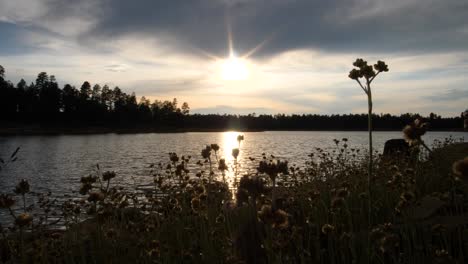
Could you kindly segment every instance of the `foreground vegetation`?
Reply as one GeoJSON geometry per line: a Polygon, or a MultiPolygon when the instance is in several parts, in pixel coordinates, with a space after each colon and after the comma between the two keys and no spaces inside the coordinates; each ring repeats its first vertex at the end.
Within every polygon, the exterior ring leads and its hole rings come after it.
{"type": "MultiPolygon", "coordinates": [[[[228,173],[236,173],[242,164],[236,163],[228,168],[226,160],[218,156],[219,145],[213,144],[203,149],[200,158],[170,154],[167,164],[151,164],[154,186],[142,194],[126,190],[113,181],[116,173],[99,171],[81,179],[80,198],[68,198],[61,203],[49,193],[33,197],[28,181],[21,181],[12,194],[1,194],[0,207],[13,218],[11,225],[1,227],[0,256],[2,262],[68,263],[143,263],[368,263],[466,263],[468,255],[467,209],[468,201],[467,175],[468,159],[453,163],[467,155],[468,147],[465,143],[456,143],[453,139],[436,143],[431,154],[413,148],[410,154],[375,158],[371,197],[367,193],[368,162],[358,149],[351,148],[347,139],[336,140],[336,154],[331,154],[316,148],[305,168],[299,168],[272,156],[264,155],[263,159],[256,161],[258,170],[239,176],[240,180],[232,189],[223,181],[228,173]],[[188,169],[191,163],[198,164],[196,169],[188,169]],[[367,206],[370,201],[372,208],[370,216],[367,206]]],[[[242,149],[234,149],[229,159],[236,159],[242,149]]],[[[15,161],[16,152],[2,164],[15,161]]],[[[238,137],[240,148],[243,137],[238,137]]]]}

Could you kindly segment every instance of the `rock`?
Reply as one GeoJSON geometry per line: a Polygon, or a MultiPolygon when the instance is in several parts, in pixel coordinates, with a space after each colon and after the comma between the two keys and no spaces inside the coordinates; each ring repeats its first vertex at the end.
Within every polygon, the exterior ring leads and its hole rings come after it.
{"type": "Polygon", "coordinates": [[[391,139],[385,142],[383,156],[388,156],[398,154],[408,154],[410,146],[408,144],[404,139],[391,139]]]}

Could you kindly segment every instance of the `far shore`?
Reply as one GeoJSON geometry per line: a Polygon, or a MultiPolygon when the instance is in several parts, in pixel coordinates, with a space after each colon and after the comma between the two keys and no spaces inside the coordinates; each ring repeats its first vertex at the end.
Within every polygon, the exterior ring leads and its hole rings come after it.
{"type": "MultiPolygon", "coordinates": [[[[344,129],[331,129],[315,130],[293,129],[252,129],[239,127],[225,128],[185,128],[181,127],[177,128],[169,127],[156,127],[158,128],[150,127],[92,127],[94,126],[86,127],[56,127],[26,126],[24,127],[0,127],[0,136],[12,136],[35,135],[81,135],[104,134],[133,134],[156,133],[178,133],[201,132],[227,132],[231,131],[242,132],[255,132],[278,131],[344,131],[348,132],[357,131],[366,131],[368,130],[344,129]]],[[[446,132],[463,132],[463,130],[457,129],[445,129],[443,130],[433,130],[431,131],[446,132]]],[[[373,131],[383,132],[388,131],[401,131],[401,129],[383,130],[377,128],[373,131]]]]}

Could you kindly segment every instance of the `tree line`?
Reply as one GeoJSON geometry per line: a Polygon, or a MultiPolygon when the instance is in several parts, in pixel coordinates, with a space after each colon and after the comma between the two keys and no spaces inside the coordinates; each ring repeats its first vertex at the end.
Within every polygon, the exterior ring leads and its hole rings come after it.
{"type": "MultiPolygon", "coordinates": [[[[9,81],[5,80],[5,69],[0,65],[0,120],[2,124],[10,124],[20,125],[39,124],[44,127],[76,127],[99,126],[112,128],[143,127],[155,130],[161,129],[192,130],[222,130],[233,129],[256,130],[367,130],[367,114],[319,115],[315,114],[289,115],[282,114],[270,115],[265,114],[259,115],[251,114],[247,115],[191,114],[189,105],[185,102],[179,107],[176,97],[172,101],[164,100],[156,100],[152,102],[143,96],[138,101],[135,93],[127,94],[118,87],[111,88],[107,84],[102,87],[98,84],[92,85],[86,81],[78,88],[69,84],[59,87],[55,77],[44,72],[39,73],[35,81],[28,85],[23,79],[16,85],[9,81]]],[[[374,126],[376,130],[398,130],[416,118],[421,118],[421,115],[408,113],[397,116],[388,114],[373,115],[374,126]]],[[[430,122],[433,130],[460,130],[463,126],[463,117],[443,117],[432,113],[427,117],[422,117],[430,122]]]]}
{"type": "Polygon", "coordinates": [[[28,84],[22,79],[16,86],[9,81],[5,80],[5,70],[0,65],[0,119],[7,121],[61,125],[119,125],[124,126],[133,124],[154,123],[159,124],[174,125],[190,112],[189,106],[185,101],[179,108],[177,99],[162,101],[156,100],[152,102],[143,96],[137,101],[135,93],[127,94],[118,87],[110,88],[107,84],[102,87],[98,84],[92,85],[86,80],[79,89],[69,84],[59,87],[55,77],[44,72],[39,73],[34,83],[28,84]]]}

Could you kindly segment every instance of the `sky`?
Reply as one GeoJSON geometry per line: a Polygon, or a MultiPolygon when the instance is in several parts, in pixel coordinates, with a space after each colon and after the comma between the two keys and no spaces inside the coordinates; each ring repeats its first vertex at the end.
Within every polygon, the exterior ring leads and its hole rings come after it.
{"type": "Polygon", "coordinates": [[[6,70],[6,78],[16,83],[22,78],[31,83],[42,70],[55,76],[61,85],[69,83],[78,87],[86,80],[93,84],[119,86],[122,90],[152,99],[167,100],[175,97],[180,101],[187,101],[193,112],[202,113],[270,114],[279,113],[307,113],[328,114],[363,113],[367,111],[367,98],[356,82],[347,77],[355,58],[363,58],[372,63],[383,59],[389,66],[389,71],[378,76],[373,83],[374,112],[379,113],[420,113],[424,115],[434,112],[443,116],[457,116],[468,107],[468,0],[183,0],[0,0],[0,63],[6,70]]]}

